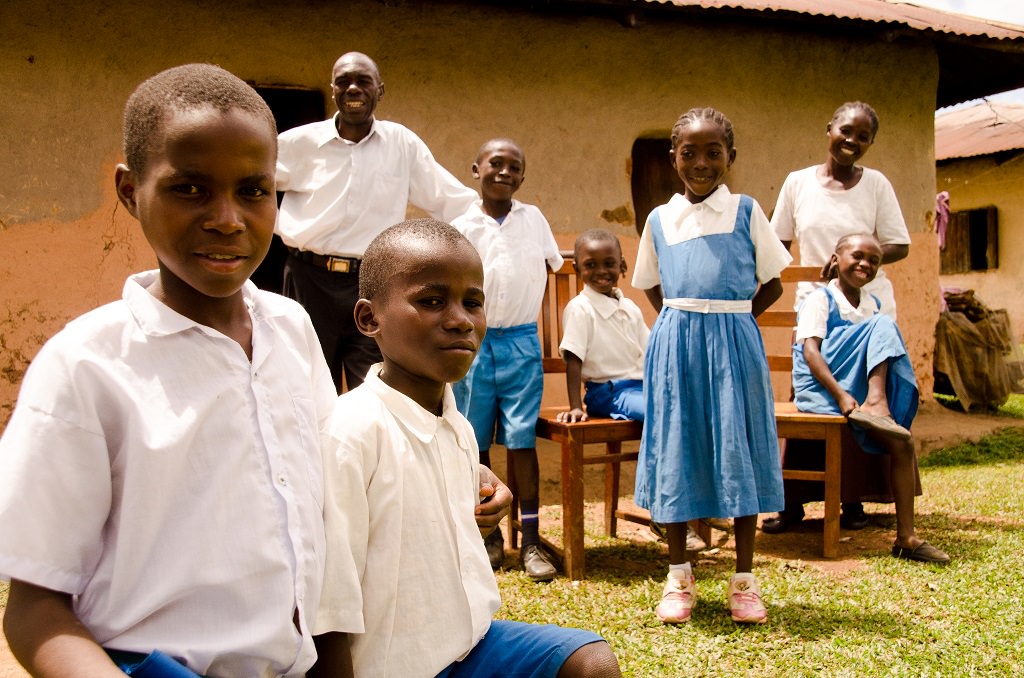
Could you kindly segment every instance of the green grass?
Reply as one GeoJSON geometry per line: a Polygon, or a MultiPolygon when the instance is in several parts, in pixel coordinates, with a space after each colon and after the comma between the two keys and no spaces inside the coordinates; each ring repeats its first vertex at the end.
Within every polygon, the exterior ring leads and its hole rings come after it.
{"type": "MultiPolygon", "coordinates": [[[[1017,394],[1011,393],[1008,397],[1007,402],[995,409],[989,411],[997,415],[1005,416],[1018,419],[1024,419],[1024,394],[1017,394]]],[[[946,407],[962,411],[962,407],[958,398],[954,396],[939,394],[934,394],[935,400],[946,407]]]]}
{"type": "MultiPolygon", "coordinates": [[[[770,613],[767,625],[741,628],[730,621],[725,600],[727,580],[735,564],[730,547],[702,559],[697,566],[698,602],[691,622],[677,627],[661,625],[653,615],[668,564],[661,546],[637,545],[596,535],[600,525],[588,525],[587,580],[575,583],[561,578],[547,585],[532,584],[518,569],[498,573],[504,604],[498,616],[534,622],[551,622],[591,629],[603,635],[612,645],[627,676],[884,676],[1021,675],[1024,671],[1024,608],[1020,603],[1020,556],[1024,549],[1024,429],[998,431],[975,445],[962,445],[928,455],[921,471],[925,495],[917,501],[917,526],[922,535],[949,552],[954,561],[946,567],[899,561],[887,553],[892,533],[886,532],[877,549],[864,551],[845,567],[824,568],[820,563],[788,559],[782,551],[757,555],[755,565],[770,613]]],[[[808,532],[808,540],[820,539],[815,532],[808,532]]],[[[868,507],[869,513],[892,509],[868,507]]]]}

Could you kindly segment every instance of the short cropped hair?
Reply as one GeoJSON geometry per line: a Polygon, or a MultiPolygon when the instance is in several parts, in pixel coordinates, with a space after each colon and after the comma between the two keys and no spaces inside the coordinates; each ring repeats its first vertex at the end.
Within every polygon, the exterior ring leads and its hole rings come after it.
{"type": "Polygon", "coordinates": [[[574,244],[574,259],[578,262],[580,248],[586,243],[592,241],[614,243],[620,255],[622,254],[621,244],[616,236],[608,230],[600,228],[596,228],[585,231],[578,236],[574,244]]]}
{"type": "Polygon", "coordinates": [[[525,165],[525,153],[519,145],[519,144],[512,139],[507,137],[497,137],[489,140],[482,144],[477,153],[475,162],[479,163],[487,149],[493,144],[502,144],[512,146],[519,150],[520,155],[522,156],[524,165],[525,165]]]}
{"type": "Polygon", "coordinates": [[[460,246],[473,247],[469,240],[450,224],[431,218],[409,219],[386,229],[373,239],[365,251],[360,267],[358,284],[360,297],[371,301],[378,297],[386,296],[389,286],[396,274],[402,270],[401,264],[406,253],[411,240],[419,240],[441,245],[444,250],[452,250],[460,246]]]}
{"type": "Polygon", "coordinates": [[[151,77],[138,86],[127,101],[124,112],[123,148],[128,168],[140,175],[144,174],[152,147],[163,125],[172,114],[211,107],[223,113],[238,108],[266,121],[275,138],[277,134],[276,124],[270,108],[251,86],[226,70],[212,64],[188,64],[166,70],[151,77]]]}
{"type": "Polygon", "coordinates": [[[874,108],[870,105],[861,101],[844,102],[834,113],[830,121],[830,125],[837,120],[838,117],[847,111],[859,111],[865,114],[870,120],[872,136],[872,141],[876,135],[879,128],[879,118],[874,108]]]}
{"type": "Polygon", "coordinates": [[[727,150],[732,151],[734,147],[734,134],[732,122],[721,112],[716,109],[708,107],[699,107],[690,109],[678,118],[671,131],[671,142],[672,150],[675,150],[680,140],[682,129],[699,120],[709,120],[717,123],[722,127],[726,142],[727,150]]]}

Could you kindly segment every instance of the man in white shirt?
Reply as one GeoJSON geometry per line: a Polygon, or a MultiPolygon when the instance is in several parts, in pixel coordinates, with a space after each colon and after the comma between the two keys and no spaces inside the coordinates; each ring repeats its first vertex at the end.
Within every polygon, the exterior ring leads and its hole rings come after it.
{"type": "Polygon", "coordinates": [[[278,190],[284,192],[276,229],[289,251],[284,270],[283,293],[303,304],[312,319],[339,392],[343,376],[348,389],[361,383],[369,366],[381,359],[375,343],[356,331],[352,313],[358,297],[358,267],[367,244],[384,229],[403,220],[410,202],[438,219],[450,221],[466,211],[478,196],[437,163],[423,141],[403,125],[375,119],[374,112],[385,90],[376,65],[367,55],[355,52],[342,55],[333,66],[331,87],[338,111],[331,119],[294,128],[280,135],[276,177],[278,190]]]}

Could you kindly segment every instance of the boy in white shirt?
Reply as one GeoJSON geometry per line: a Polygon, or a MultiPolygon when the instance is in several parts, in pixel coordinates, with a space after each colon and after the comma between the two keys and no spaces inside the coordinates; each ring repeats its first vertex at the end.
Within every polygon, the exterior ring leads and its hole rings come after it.
{"type": "MultiPolygon", "coordinates": [[[[460,411],[469,419],[475,432],[483,464],[490,466],[489,450],[493,440],[513,453],[509,473],[514,474],[521,508],[522,540],[520,563],[533,581],[548,581],[557,574],[551,555],[541,546],[539,531],[539,474],[535,429],[541,403],[543,384],[543,359],[536,325],[549,270],[557,270],[564,264],[549,225],[538,208],[512,199],[525,177],[525,155],[513,140],[491,139],[482,146],[472,167],[473,176],[481,182],[481,197],[467,213],[451,222],[474,245],[484,263],[488,332],[478,356],[465,379],[454,387],[460,411]]],[[[492,569],[500,566],[504,557],[502,535],[497,529],[486,542],[492,569]]]]}
{"type": "Polygon", "coordinates": [[[566,379],[570,409],[557,415],[558,420],[566,422],[586,421],[589,417],[643,420],[645,407],[643,393],[643,364],[649,330],[637,305],[621,293],[616,284],[627,268],[618,239],[606,229],[592,229],[581,234],[575,242],[573,266],[584,285],[582,292],[569,301],[563,313],[563,336],[559,349],[566,366],[566,379]],[[581,406],[581,384],[586,387],[586,412],[581,406]]]}
{"type": "Polygon", "coordinates": [[[316,658],[310,632],[319,601],[324,562],[323,487],[318,428],[326,423],[335,397],[331,377],[309,318],[298,303],[256,289],[247,279],[268,251],[274,229],[276,133],[272,112],[250,86],[218,67],[196,64],[167,70],[142,83],[125,105],[125,163],[115,170],[119,202],[139,221],[160,268],[128,278],[122,299],[80,316],[45,344],[25,375],[16,409],[0,441],[0,574],[12,580],[4,627],[14,656],[35,676],[137,676],[156,663],[180,672],[242,678],[304,675],[316,658]]]}
{"type": "Polygon", "coordinates": [[[478,451],[470,424],[457,410],[450,384],[464,377],[486,333],[483,268],[475,249],[453,227],[433,219],[417,219],[387,229],[368,246],[360,271],[360,297],[354,316],[360,330],[378,342],[384,362],[371,368],[364,383],[339,398],[324,443],[328,560],[317,630],[326,675],[391,676],[515,676],[616,678],[621,675],[611,649],[599,636],[583,630],[492,620],[501,599],[472,515],[477,500],[478,451]]]}

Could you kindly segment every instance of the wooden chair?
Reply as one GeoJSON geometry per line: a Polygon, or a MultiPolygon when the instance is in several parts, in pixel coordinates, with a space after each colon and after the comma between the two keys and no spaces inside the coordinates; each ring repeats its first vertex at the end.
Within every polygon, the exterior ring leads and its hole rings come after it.
{"type": "MultiPolygon", "coordinates": [[[[619,508],[621,463],[637,461],[638,452],[622,452],[622,443],[641,440],[642,426],[639,422],[608,419],[590,419],[584,422],[569,423],[559,422],[556,417],[565,407],[542,408],[537,425],[537,436],[559,443],[561,447],[561,478],[563,525],[563,548],[544,542],[563,559],[565,575],[574,580],[585,578],[583,469],[586,465],[603,464],[605,468],[604,509],[605,535],[615,537],[618,518],[646,525],[650,523],[649,513],[643,509],[625,510],[619,508]],[[588,445],[604,445],[598,454],[585,454],[588,445]]],[[[824,484],[825,508],[823,555],[830,558],[838,555],[842,442],[846,419],[838,415],[822,415],[798,412],[789,397],[792,366],[791,341],[786,340],[784,353],[768,353],[769,371],[784,376],[782,399],[776,394],[775,413],[779,439],[819,440],[824,442],[824,470],[783,469],[783,479],[820,482],[824,484]]],[[[572,266],[572,252],[562,252],[566,262],[560,270],[549,274],[539,321],[545,373],[565,373],[565,366],[558,352],[565,304],[583,287],[572,266]]],[[[796,322],[796,312],[778,303],[757,318],[761,329],[778,328],[790,333],[796,322]]],[[[819,280],[820,268],[792,266],[784,270],[781,277],[784,284],[819,280]]],[[[518,503],[513,500],[510,536],[512,549],[517,547],[518,503]]],[[[710,529],[704,522],[694,521],[690,525],[710,544],[710,529]]],[[[506,477],[515,495],[514,476],[509,472],[506,477]]]]}

